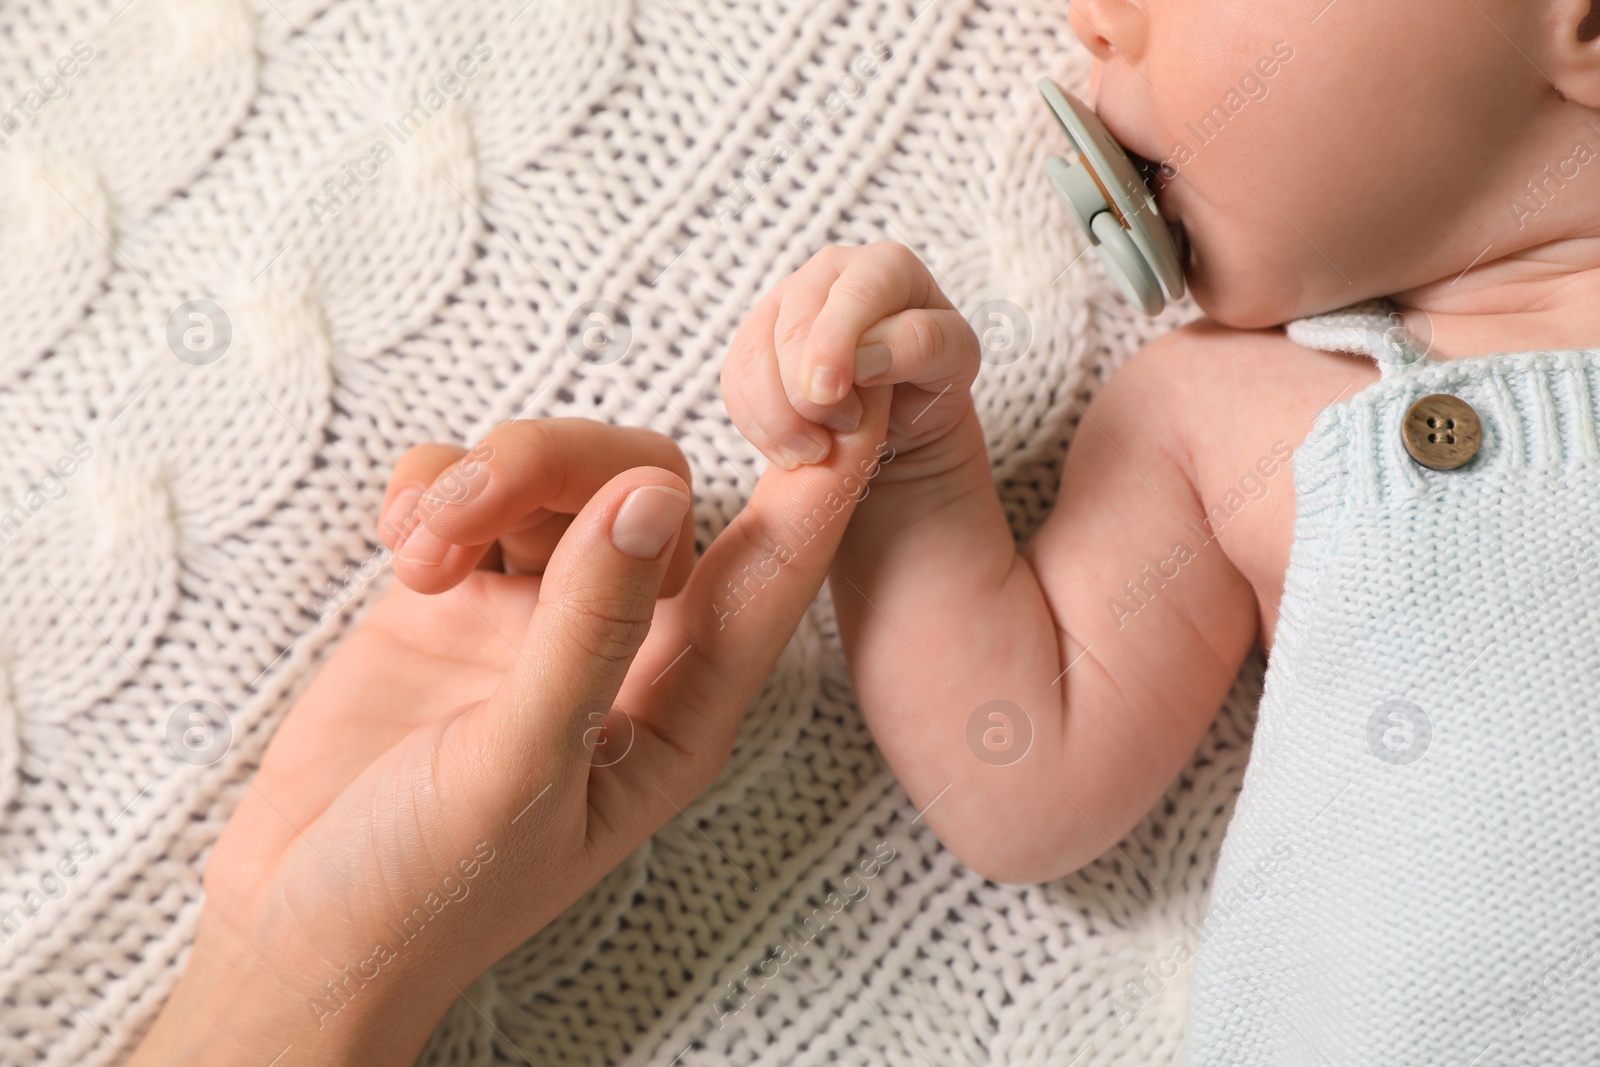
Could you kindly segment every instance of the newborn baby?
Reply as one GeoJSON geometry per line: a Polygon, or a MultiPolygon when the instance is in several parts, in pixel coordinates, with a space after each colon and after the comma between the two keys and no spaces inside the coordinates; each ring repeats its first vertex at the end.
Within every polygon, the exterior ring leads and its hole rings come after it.
{"type": "Polygon", "coordinates": [[[893,451],[851,520],[830,575],[842,638],[863,712],[886,758],[941,840],[974,870],[1003,883],[1053,880],[1092,861],[1138,823],[1191,756],[1255,641],[1271,652],[1253,753],[1223,849],[1191,985],[1192,1064],[1543,1064],[1591,1061],[1600,1038],[1600,929],[1587,904],[1600,864],[1600,599],[1588,570],[1600,522],[1600,164],[1600,8],[1587,0],[1075,1],[1071,25],[1097,58],[1096,111],[1121,144],[1162,166],[1153,183],[1162,215],[1187,229],[1186,280],[1208,318],[1164,337],[1133,358],[1094,398],[1072,443],[1053,515],[1020,551],[1000,505],[969,387],[980,369],[979,339],[911,251],[896,244],[824,249],[767,295],[742,325],[722,375],[729,412],[772,462],[791,468],[827,457],[833,436],[862,426],[864,395],[891,389],[886,440],[893,451]]]}

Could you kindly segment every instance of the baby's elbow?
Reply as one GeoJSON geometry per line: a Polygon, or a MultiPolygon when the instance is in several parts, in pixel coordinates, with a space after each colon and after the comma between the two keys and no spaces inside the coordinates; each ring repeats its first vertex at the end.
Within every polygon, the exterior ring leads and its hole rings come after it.
{"type": "Polygon", "coordinates": [[[1063,876],[1069,871],[1057,871],[1054,865],[1040,863],[1002,856],[982,856],[971,858],[964,857],[957,853],[957,857],[969,869],[986,880],[1004,886],[1028,886],[1042,884],[1063,876]]]}
{"type": "Polygon", "coordinates": [[[986,880],[1005,886],[1028,886],[1051,882],[1071,874],[1092,862],[1106,850],[1065,835],[1035,835],[1025,842],[991,834],[946,841],[946,845],[963,865],[986,880]]]}

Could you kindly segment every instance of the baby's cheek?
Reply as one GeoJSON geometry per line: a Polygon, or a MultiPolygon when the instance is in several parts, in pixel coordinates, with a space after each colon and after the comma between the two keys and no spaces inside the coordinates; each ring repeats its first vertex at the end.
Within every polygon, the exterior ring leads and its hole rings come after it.
{"type": "Polygon", "coordinates": [[[1187,281],[1194,300],[1207,315],[1223,325],[1239,329],[1269,328],[1295,317],[1308,297],[1304,283],[1307,265],[1294,256],[1292,246],[1269,233],[1263,233],[1260,221],[1247,215],[1218,213],[1184,216],[1195,258],[1187,271],[1187,281]]]}

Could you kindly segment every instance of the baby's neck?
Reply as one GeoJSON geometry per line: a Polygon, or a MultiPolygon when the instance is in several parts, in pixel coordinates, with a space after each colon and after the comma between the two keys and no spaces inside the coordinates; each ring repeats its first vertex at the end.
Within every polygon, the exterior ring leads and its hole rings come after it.
{"type": "Polygon", "coordinates": [[[1474,266],[1461,276],[1426,285],[1393,297],[1412,333],[1421,341],[1431,343],[1433,354],[1441,358],[1464,358],[1502,352],[1600,347],[1600,237],[1560,241],[1474,266]]]}

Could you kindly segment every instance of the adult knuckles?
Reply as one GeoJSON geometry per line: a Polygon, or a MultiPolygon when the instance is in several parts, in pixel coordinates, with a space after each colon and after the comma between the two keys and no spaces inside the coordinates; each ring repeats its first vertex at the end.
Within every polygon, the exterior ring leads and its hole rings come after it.
{"type": "Polygon", "coordinates": [[[514,419],[499,424],[489,431],[479,448],[484,454],[482,461],[491,464],[512,452],[527,454],[537,457],[544,455],[554,429],[550,424],[550,420],[540,419],[514,419]]]}
{"type": "Polygon", "coordinates": [[[566,589],[559,599],[544,602],[541,607],[548,605],[556,613],[555,630],[583,654],[606,663],[626,662],[634,656],[649,630],[654,610],[655,583],[639,576],[614,576],[605,584],[586,584],[566,589]]]}

